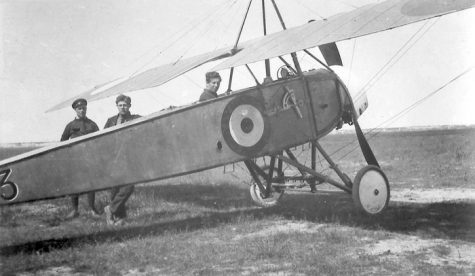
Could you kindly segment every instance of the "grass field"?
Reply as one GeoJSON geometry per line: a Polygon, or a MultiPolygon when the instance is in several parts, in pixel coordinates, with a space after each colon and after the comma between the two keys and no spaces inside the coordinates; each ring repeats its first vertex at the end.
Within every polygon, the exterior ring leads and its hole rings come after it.
{"type": "MultiPolygon", "coordinates": [[[[0,227],[0,275],[403,275],[469,275],[475,273],[475,200],[419,203],[392,202],[384,215],[377,217],[365,217],[355,212],[351,197],[344,193],[332,192],[309,193],[308,188],[296,189],[285,194],[279,205],[269,208],[257,208],[249,195],[249,175],[242,164],[226,167],[226,173],[220,168],[177,178],[152,183],[137,185],[135,193],[128,202],[129,212],[128,224],[120,227],[107,226],[104,218],[95,218],[86,214],[85,196],[80,197],[82,215],[77,220],[63,221],[69,209],[69,198],[64,198],[1,208],[0,227]]],[[[370,143],[395,192],[402,190],[429,190],[454,188],[466,191],[475,190],[475,129],[452,129],[386,133],[381,133],[371,138],[370,143]]],[[[356,142],[346,146],[355,139],[354,134],[330,135],[319,141],[337,163],[352,179],[365,163],[356,142]]],[[[28,149],[10,148],[0,150],[0,158],[5,158],[28,149]]],[[[292,149],[302,162],[308,158],[308,146],[292,149]]],[[[108,192],[99,192],[95,202],[104,207],[108,202],[108,192]]],[[[332,175],[326,162],[318,162],[317,171],[332,175]]]]}

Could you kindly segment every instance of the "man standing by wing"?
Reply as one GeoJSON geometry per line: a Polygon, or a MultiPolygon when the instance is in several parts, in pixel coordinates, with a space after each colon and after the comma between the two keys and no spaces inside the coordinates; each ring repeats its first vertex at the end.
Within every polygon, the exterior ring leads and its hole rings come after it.
{"type": "MultiPolygon", "coordinates": [[[[76,113],[76,117],[72,122],[68,123],[64,130],[60,141],[64,141],[85,135],[91,133],[98,131],[99,129],[95,122],[86,117],[87,109],[87,101],[84,99],[78,99],[73,102],[72,107],[76,113]]],[[[72,195],[71,200],[73,209],[66,217],[66,219],[71,219],[75,218],[79,216],[79,195],[72,195]]],[[[87,193],[88,203],[91,209],[90,213],[94,216],[98,216],[99,214],[95,207],[95,192],[91,192],[87,193]]]]}
{"type": "Polygon", "coordinates": [[[206,80],[206,87],[201,95],[199,99],[200,102],[216,98],[218,97],[217,92],[220,86],[221,80],[220,74],[216,72],[209,72],[205,74],[206,80]]]}
{"type": "MultiPolygon", "coordinates": [[[[106,215],[107,224],[111,225],[119,225],[124,224],[124,219],[127,217],[125,204],[134,191],[134,185],[127,185],[129,186],[117,187],[112,188],[111,193],[111,203],[103,209],[106,215]]],[[[119,114],[108,119],[104,127],[104,129],[120,124],[133,120],[142,116],[138,115],[132,115],[129,110],[131,106],[131,98],[122,94],[117,97],[116,104],[119,114]]]]}

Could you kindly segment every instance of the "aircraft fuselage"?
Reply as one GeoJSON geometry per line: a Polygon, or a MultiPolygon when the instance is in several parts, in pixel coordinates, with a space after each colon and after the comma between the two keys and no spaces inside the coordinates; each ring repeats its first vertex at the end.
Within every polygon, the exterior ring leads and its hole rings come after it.
{"type": "Polygon", "coordinates": [[[0,205],[5,205],[58,197],[90,191],[102,190],[117,186],[141,183],[187,174],[266,155],[270,155],[283,149],[295,146],[323,137],[336,127],[340,121],[344,108],[349,102],[346,89],[334,73],[324,70],[315,70],[304,73],[305,79],[297,78],[278,80],[262,86],[244,89],[219,98],[169,110],[161,111],[124,124],[26,153],[0,162],[0,177],[2,189],[0,205]]]}

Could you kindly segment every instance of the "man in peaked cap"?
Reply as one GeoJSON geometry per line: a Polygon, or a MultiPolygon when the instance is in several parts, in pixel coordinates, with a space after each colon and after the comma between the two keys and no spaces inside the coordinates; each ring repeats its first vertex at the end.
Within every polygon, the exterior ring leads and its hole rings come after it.
{"type": "MultiPolygon", "coordinates": [[[[86,117],[87,109],[87,101],[84,99],[78,99],[73,102],[72,107],[76,111],[76,116],[74,120],[67,124],[64,130],[60,141],[64,141],[78,137],[98,131],[99,129],[96,123],[88,118],[86,117]]],[[[79,203],[79,195],[72,195],[71,198],[73,210],[66,216],[66,219],[71,219],[75,218],[79,216],[79,211],[78,207],[79,203]]],[[[88,203],[91,209],[90,213],[94,216],[98,216],[99,214],[94,205],[95,201],[95,192],[87,193],[88,203]]]]}
{"type": "MultiPolygon", "coordinates": [[[[134,185],[127,185],[129,186],[117,187],[112,188],[111,193],[111,203],[103,209],[106,215],[107,224],[111,225],[119,225],[124,224],[124,219],[127,217],[125,204],[134,191],[134,185]]],[[[140,115],[132,115],[129,110],[131,106],[131,98],[122,94],[117,97],[116,101],[116,105],[118,110],[118,114],[108,119],[104,127],[104,129],[118,125],[135,119],[141,117],[140,115]]]]}

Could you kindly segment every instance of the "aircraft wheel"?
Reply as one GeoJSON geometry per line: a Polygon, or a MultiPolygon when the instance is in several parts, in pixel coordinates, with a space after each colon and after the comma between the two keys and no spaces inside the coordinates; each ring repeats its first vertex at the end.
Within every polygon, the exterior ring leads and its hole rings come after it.
{"type": "MultiPolygon", "coordinates": [[[[269,197],[265,199],[265,194],[260,191],[259,187],[253,179],[251,179],[250,194],[254,202],[258,205],[264,207],[270,207],[276,205],[283,195],[285,190],[281,190],[274,188],[276,187],[271,187],[271,192],[269,197]]],[[[266,188],[267,186],[267,181],[263,177],[259,175],[259,178],[262,184],[266,188]]],[[[269,165],[261,168],[264,172],[268,173],[270,168],[269,165]]],[[[277,175],[277,170],[275,167],[273,177],[277,175]]]]}
{"type": "Polygon", "coordinates": [[[388,180],[383,171],[379,168],[373,165],[369,165],[362,168],[357,174],[353,184],[352,197],[358,211],[360,211],[370,215],[378,215],[386,209],[389,203],[390,195],[390,189],[388,180]]]}

